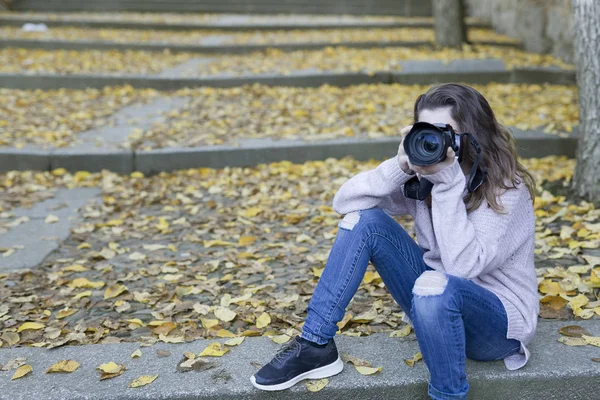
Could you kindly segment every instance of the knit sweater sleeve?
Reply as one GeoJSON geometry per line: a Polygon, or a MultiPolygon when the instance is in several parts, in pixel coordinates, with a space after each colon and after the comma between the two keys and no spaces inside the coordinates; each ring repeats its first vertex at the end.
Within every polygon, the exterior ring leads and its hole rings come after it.
{"type": "Polygon", "coordinates": [[[414,200],[405,198],[403,191],[403,186],[413,175],[406,174],[400,167],[396,157],[384,161],[374,169],[367,171],[360,172],[345,182],[337,192],[334,197],[333,202],[333,210],[342,215],[355,211],[376,207],[380,207],[391,215],[408,214],[407,204],[414,200]]]}
{"type": "Polygon", "coordinates": [[[502,266],[505,262],[517,249],[507,248],[506,241],[502,239],[517,227],[511,226],[512,212],[522,199],[522,190],[509,189],[500,196],[501,205],[505,208],[501,214],[484,203],[476,210],[467,215],[466,206],[463,200],[463,195],[465,187],[465,177],[456,159],[455,162],[436,173],[424,176],[434,184],[432,191],[432,222],[435,236],[439,246],[441,259],[446,272],[466,279],[470,279],[489,272],[502,266]]]}

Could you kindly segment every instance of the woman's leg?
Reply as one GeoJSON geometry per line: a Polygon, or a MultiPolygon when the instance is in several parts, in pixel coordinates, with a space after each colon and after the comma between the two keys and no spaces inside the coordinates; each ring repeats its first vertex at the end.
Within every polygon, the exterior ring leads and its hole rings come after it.
{"type": "Polygon", "coordinates": [[[461,399],[466,398],[469,387],[466,376],[465,365],[466,357],[482,361],[502,359],[520,349],[520,342],[513,339],[506,339],[508,321],[504,307],[499,298],[492,292],[468,280],[435,271],[426,271],[415,281],[411,317],[423,358],[430,372],[429,395],[434,399],[461,399]]]}
{"type": "Polygon", "coordinates": [[[347,306],[357,290],[364,276],[369,260],[375,266],[388,290],[408,315],[411,306],[412,290],[415,280],[428,268],[422,259],[423,251],[397,222],[379,207],[348,214],[340,223],[338,232],[325,267],[308,306],[307,315],[301,337],[319,344],[327,343],[338,331],[337,323],[343,318],[347,306]]]}

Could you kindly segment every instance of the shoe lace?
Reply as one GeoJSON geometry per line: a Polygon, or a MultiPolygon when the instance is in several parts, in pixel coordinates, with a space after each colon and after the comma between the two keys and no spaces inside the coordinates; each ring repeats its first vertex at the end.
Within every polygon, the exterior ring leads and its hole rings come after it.
{"type": "Polygon", "coordinates": [[[301,343],[294,338],[289,342],[281,347],[278,351],[273,359],[274,363],[275,362],[281,363],[285,359],[287,355],[294,351],[296,352],[296,357],[298,357],[302,348],[301,343]]]}

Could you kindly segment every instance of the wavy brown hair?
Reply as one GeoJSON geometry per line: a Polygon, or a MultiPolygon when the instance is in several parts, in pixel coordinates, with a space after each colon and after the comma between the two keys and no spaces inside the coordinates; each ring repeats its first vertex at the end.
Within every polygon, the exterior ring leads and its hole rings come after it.
{"type": "MultiPolygon", "coordinates": [[[[414,121],[417,122],[419,114],[422,110],[430,110],[449,107],[451,116],[459,125],[460,133],[471,133],[477,140],[482,150],[483,160],[487,169],[487,180],[474,192],[467,195],[464,201],[468,212],[477,209],[485,200],[490,207],[499,212],[503,211],[503,206],[499,204],[497,196],[523,183],[527,186],[533,203],[535,199],[535,181],[533,177],[517,159],[516,142],[509,130],[498,122],[492,109],[486,99],[475,89],[466,85],[451,83],[432,86],[428,91],[417,98],[414,108],[414,121]]],[[[471,165],[475,162],[476,153],[470,144],[463,149],[463,161],[468,160],[471,165]]],[[[426,200],[427,204],[431,207],[431,194],[426,200]]]]}

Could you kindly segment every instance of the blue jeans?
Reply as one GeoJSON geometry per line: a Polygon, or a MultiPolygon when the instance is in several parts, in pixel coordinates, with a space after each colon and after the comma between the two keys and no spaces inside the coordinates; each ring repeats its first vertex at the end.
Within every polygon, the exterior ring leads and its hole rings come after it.
{"type": "Polygon", "coordinates": [[[409,313],[423,358],[431,376],[428,388],[429,395],[434,399],[465,399],[469,388],[466,376],[465,362],[467,357],[478,361],[499,360],[520,350],[520,341],[506,338],[508,320],[503,304],[494,293],[468,280],[451,275],[435,272],[424,263],[422,249],[393,218],[379,208],[361,210],[340,222],[338,232],[322,275],[311,298],[301,337],[323,345],[339,331],[336,323],[343,318],[346,308],[359,286],[370,260],[381,277],[388,291],[405,312],[409,313]],[[445,286],[433,285],[430,292],[421,290],[421,294],[412,293],[416,282],[419,287],[432,279],[422,279],[427,275],[445,282],[445,286]]]}

